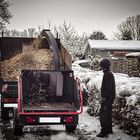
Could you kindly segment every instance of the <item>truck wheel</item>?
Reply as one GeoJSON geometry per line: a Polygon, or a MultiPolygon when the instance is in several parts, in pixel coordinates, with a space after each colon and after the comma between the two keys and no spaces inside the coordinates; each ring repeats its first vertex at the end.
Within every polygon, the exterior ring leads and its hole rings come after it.
{"type": "Polygon", "coordinates": [[[17,114],[17,109],[14,109],[14,113],[13,124],[13,131],[15,135],[22,135],[22,130],[23,126],[19,123],[19,120],[17,114]]]}
{"type": "Polygon", "coordinates": [[[4,121],[9,120],[9,110],[7,109],[1,108],[1,119],[4,121]]]}
{"type": "Polygon", "coordinates": [[[71,133],[69,132],[74,132],[76,129],[77,125],[65,125],[66,132],[71,133]]]}

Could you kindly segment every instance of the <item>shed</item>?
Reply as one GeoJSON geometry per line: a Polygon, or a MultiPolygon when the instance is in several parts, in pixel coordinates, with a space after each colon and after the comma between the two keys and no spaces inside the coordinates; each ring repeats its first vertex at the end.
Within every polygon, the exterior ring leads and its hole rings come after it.
{"type": "MultiPolygon", "coordinates": [[[[96,59],[97,55],[102,57],[100,58],[110,58],[110,59],[112,63],[112,67],[111,67],[113,72],[119,73],[123,73],[127,74],[131,76],[139,76],[138,72],[135,72],[138,74],[134,74],[134,70],[132,75],[132,69],[130,73],[130,55],[129,53],[132,53],[133,51],[133,54],[140,53],[140,41],[130,40],[93,40],[89,39],[86,46],[83,54],[85,57],[85,59],[88,59],[89,56],[91,56],[96,59]],[[129,55],[127,58],[129,57],[129,59],[126,59],[126,56],[128,53],[129,55]]],[[[133,59],[131,55],[131,60],[134,60],[134,56],[133,55],[133,59]]],[[[131,64],[132,68],[133,68],[134,63],[131,64]]],[[[135,67],[135,69],[138,69],[138,67],[135,67]]],[[[135,57],[135,61],[136,63],[136,59],[135,57]]],[[[139,61],[138,57],[137,60],[138,61],[139,61]]]]}
{"type": "Polygon", "coordinates": [[[93,56],[94,58],[98,52],[101,56],[102,57],[109,57],[110,54],[114,54],[116,52],[121,52],[119,53],[125,52],[124,54],[124,58],[126,53],[127,54],[129,52],[140,52],[140,41],[130,40],[94,40],[88,39],[87,44],[84,51],[85,59],[86,57],[87,59],[89,54],[93,56]]]}

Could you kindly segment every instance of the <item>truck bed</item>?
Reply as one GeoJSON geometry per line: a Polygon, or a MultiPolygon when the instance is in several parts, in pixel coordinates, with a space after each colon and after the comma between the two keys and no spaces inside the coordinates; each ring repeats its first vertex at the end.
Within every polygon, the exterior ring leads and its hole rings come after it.
{"type": "Polygon", "coordinates": [[[31,111],[47,111],[45,112],[50,111],[76,111],[77,109],[73,104],[67,103],[44,103],[40,105],[39,104],[37,105],[38,104],[33,104],[29,105],[29,104],[24,105],[22,109],[24,111],[28,111],[26,112],[31,111]]]}
{"type": "Polygon", "coordinates": [[[79,110],[80,105],[79,98],[76,81],[74,79],[73,71],[69,70],[70,71],[56,71],[50,70],[52,71],[46,70],[24,70],[22,71],[22,75],[21,84],[22,82],[21,88],[21,92],[19,97],[20,99],[21,111],[29,112],[33,111],[34,112],[40,111],[39,112],[43,111],[44,112],[50,111],[54,112],[69,111],[75,111],[79,110]]]}

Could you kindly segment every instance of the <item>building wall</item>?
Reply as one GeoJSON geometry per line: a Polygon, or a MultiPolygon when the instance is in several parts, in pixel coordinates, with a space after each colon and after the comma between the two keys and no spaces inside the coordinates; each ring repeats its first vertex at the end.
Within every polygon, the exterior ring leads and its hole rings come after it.
{"type": "Polygon", "coordinates": [[[131,77],[140,77],[140,59],[136,58],[131,58],[125,59],[127,58],[121,59],[122,58],[118,59],[115,59],[111,60],[112,65],[111,68],[114,73],[122,73],[127,74],[131,77]]]}
{"type": "Polygon", "coordinates": [[[140,77],[140,59],[138,58],[128,58],[128,74],[129,76],[140,77]]]}
{"type": "Polygon", "coordinates": [[[115,59],[111,59],[112,66],[111,67],[111,68],[114,73],[121,73],[128,74],[128,62],[126,58],[119,58],[115,59]]]}
{"type": "Polygon", "coordinates": [[[114,73],[121,73],[128,74],[131,78],[131,76],[136,77],[140,77],[140,58],[130,58],[128,59],[124,56],[128,53],[132,51],[110,51],[104,50],[92,49],[88,48],[85,54],[86,54],[86,57],[84,58],[88,58],[89,53],[94,59],[97,56],[95,55],[100,55],[101,58],[108,58],[110,59],[112,64],[111,69],[114,73]],[[113,57],[110,57],[110,54],[113,54],[113,57]]]}
{"type": "MultiPolygon", "coordinates": [[[[87,56],[91,55],[92,58],[96,58],[97,54],[98,55],[102,58],[110,58],[111,60],[112,66],[111,68],[113,72],[118,73],[122,73],[130,75],[128,76],[140,77],[140,58],[137,58],[133,59],[135,58],[127,59],[125,56],[126,54],[132,52],[136,52],[140,50],[124,50],[126,51],[120,50],[121,51],[117,50],[113,51],[114,50],[104,50],[92,48],[89,46],[93,44],[88,44],[86,47],[85,52],[84,50],[85,58],[86,59],[90,58],[87,56]]],[[[133,46],[132,47],[133,49],[133,46]]]]}
{"type": "Polygon", "coordinates": [[[10,37],[3,37],[1,38],[0,39],[0,43],[1,59],[2,61],[6,59],[8,59],[17,54],[17,53],[21,53],[22,51],[23,44],[30,44],[32,43],[34,38],[26,38],[10,37]]]}

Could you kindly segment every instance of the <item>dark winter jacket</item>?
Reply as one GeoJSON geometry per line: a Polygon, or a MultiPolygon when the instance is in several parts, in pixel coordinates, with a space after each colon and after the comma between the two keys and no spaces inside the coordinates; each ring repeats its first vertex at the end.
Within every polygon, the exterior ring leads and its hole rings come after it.
{"type": "Polygon", "coordinates": [[[102,82],[101,91],[101,97],[107,99],[105,100],[109,100],[114,101],[116,89],[115,91],[115,81],[113,73],[108,69],[107,69],[103,71],[104,73],[102,82]]]}

